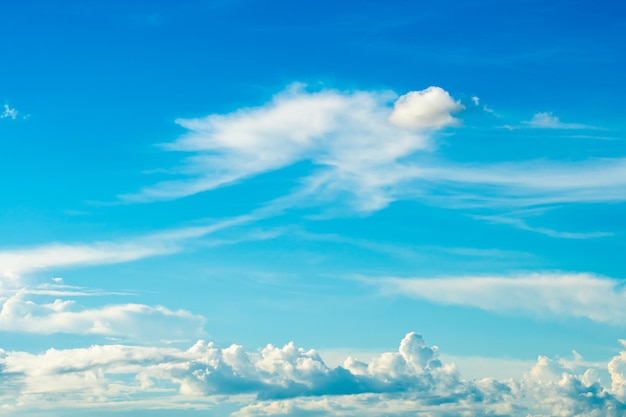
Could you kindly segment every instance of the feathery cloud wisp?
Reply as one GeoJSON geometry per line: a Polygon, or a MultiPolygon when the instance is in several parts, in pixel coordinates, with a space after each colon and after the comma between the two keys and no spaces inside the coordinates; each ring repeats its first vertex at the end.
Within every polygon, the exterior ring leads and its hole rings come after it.
{"type": "Polygon", "coordinates": [[[305,190],[310,197],[312,191],[326,196],[341,193],[353,196],[353,208],[366,211],[382,208],[391,200],[390,189],[405,176],[406,168],[399,160],[429,147],[433,131],[459,123],[452,115],[464,107],[438,86],[408,93],[398,98],[392,109],[389,102],[396,96],[392,93],[364,92],[343,93],[331,90],[309,93],[296,86],[278,95],[269,103],[261,107],[241,110],[225,115],[213,115],[199,119],[180,119],[176,122],[188,129],[188,133],[173,143],[164,145],[165,149],[193,153],[186,159],[182,172],[187,175],[185,179],[163,182],[150,186],[135,194],[120,196],[125,201],[149,201],[179,198],[229,184],[265,172],[289,166],[300,161],[311,161],[316,168],[305,177],[305,190]]]}
{"type": "Polygon", "coordinates": [[[387,278],[365,279],[366,282],[378,285],[384,294],[396,294],[419,298],[442,304],[472,307],[502,313],[517,313],[544,316],[587,318],[594,321],[620,325],[626,323],[626,292],[624,282],[588,274],[547,273],[543,274],[537,273],[519,276],[466,276],[439,278],[387,278]]]}

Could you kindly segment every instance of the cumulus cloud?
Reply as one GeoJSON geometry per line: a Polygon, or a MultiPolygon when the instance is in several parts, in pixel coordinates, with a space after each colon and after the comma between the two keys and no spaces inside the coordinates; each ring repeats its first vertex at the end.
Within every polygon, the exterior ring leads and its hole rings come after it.
{"type": "Polygon", "coordinates": [[[413,91],[399,97],[394,104],[394,107],[389,119],[393,124],[404,127],[414,129],[435,129],[460,123],[451,115],[458,112],[464,108],[459,102],[454,100],[446,91],[439,87],[430,87],[421,91],[413,91]]]}
{"type": "Polygon", "coordinates": [[[225,115],[212,115],[199,119],[180,119],[176,122],[187,129],[188,133],[173,143],[164,145],[165,149],[191,153],[180,172],[186,175],[185,179],[162,182],[146,188],[137,194],[123,195],[121,199],[129,201],[148,201],[178,198],[223,186],[265,172],[289,166],[300,161],[310,161],[316,168],[305,177],[303,191],[308,197],[324,195],[328,197],[341,193],[352,196],[354,209],[367,211],[383,207],[390,201],[391,189],[405,176],[406,166],[399,160],[430,146],[432,131],[456,124],[458,120],[450,115],[463,107],[441,88],[435,87],[409,93],[398,98],[392,110],[389,103],[395,94],[363,91],[346,93],[332,90],[309,93],[295,86],[273,98],[271,102],[261,107],[241,110],[225,115]]]}
{"type": "Polygon", "coordinates": [[[606,364],[611,380],[610,387],[603,386],[596,376],[603,366],[591,366],[576,355],[573,360],[551,359],[543,356],[518,380],[485,379],[470,381],[463,379],[454,365],[441,363],[436,346],[428,346],[418,333],[407,333],[397,351],[384,353],[364,363],[349,357],[343,367],[329,368],[315,350],[299,348],[292,343],[279,347],[271,345],[250,354],[237,344],[223,348],[212,342],[199,341],[187,350],[174,348],[114,345],[59,350],[53,349],[37,354],[0,350],[0,407],[11,412],[32,408],[95,407],[106,404],[108,411],[117,407],[145,407],[146,399],[162,408],[194,408],[216,402],[238,404],[244,407],[233,413],[233,417],[283,415],[294,416],[330,415],[337,416],[413,416],[417,413],[432,416],[506,416],[525,417],[529,415],[590,416],[621,416],[626,410],[624,389],[626,353],[621,352],[606,364]]]}
{"type": "Polygon", "coordinates": [[[582,273],[536,273],[519,276],[466,276],[435,278],[386,278],[365,280],[379,286],[385,294],[398,294],[425,299],[433,302],[450,305],[458,305],[479,308],[488,311],[529,314],[547,317],[555,316],[585,318],[600,322],[620,325],[626,323],[626,291],[623,281],[582,273]]]}
{"type": "Polygon", "coordinates": [[[212,342],[199,341],[187,350],[118,345],[94,346],[88,348],[61,350],[51,349],[41,354],[0,351],[0,387],[9,377],[21,388],[16,401],[20,403],[26,398],[37,403],[42,403],[53,397],[67,397],[76,402],[96,397],[101,401],[112,401],[121,393],[127,398],[144,393],[159,393],[165,396],[182,396],[179,400],[184,401],[186,397],[204,397],[214,395],[233,395],[250,394],[266,400],[313,396],[346,395],[373,392],[402,392],[408,390],[418,390],[426,395],[459,384],[456,367],[440,364],[436,348],[427,346],[421,336],[410,332],[402,341],[398,351],[386,353],[366,363],[348,357],[345,367],[329,368],[315,350],[298,348],[292,343],[279,347],[269,345],[255,353],[249,353],[237,344],[223,349],[212,342]],[[64,383],[52,383],[56,377],[63,377],[64,383]]]}

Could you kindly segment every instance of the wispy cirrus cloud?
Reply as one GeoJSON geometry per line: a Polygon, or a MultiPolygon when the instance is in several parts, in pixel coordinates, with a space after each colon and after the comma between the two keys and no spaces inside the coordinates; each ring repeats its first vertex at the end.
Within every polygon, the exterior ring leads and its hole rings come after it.
{"type": "Polygon", "coordinates": [[[122,263],[154,256],[172,254],[183,250],[185,243],[191,240],[209,235],[223,229],[250,222],[262,216],[262,214],[253,214],[217,221],[210,224],[167,230],[142,236],[114,241],[99,241],[87,243],[52,243],[26,248],[0,250],[0,277],[13,281],[17,281],[21,275],[38,270],[59,267],[83,266],[122,263]]]}
{"type": "Polygon", "coordinates": [[[453,164],[443,161],[439,164],[430,164],[422,168],[414,167],[412,173],[415,179],[419,178],[438,187],[436,192],[426,192],[414,189],[415,198],[430,200],[448,206],[493,208],[512,207],[528,207],[569,203],[597,203],[626,201],[626,158],[598,158],[574,162],[560,162],[543,160],[481,164],[453,164]]]}
{"type": "Polygon", "coordinates": [[[508,276],[462,276],[423,278],[399,278],[395,277],[373,278],[364,278],[364,282],[377,286],[383,294],[393,294],[418,298],[441,304],[471,307],[499,313],[532,315],[544,317],[565,317],[584,318],[608,324],[621,325],[626,324],[626,287],[624,281],[583,273],[533,273],[508,276]]]}
{"type": "Polygon", "coordinates": [[[191,153],[179,171],[187,177],[183,179],[158,183],[145,188],[138,193],[119,196],[122,200],[143,202],[179,198],[220,187],[262,173],[288,166],[300,161],[311,161],[316,168],[303,178],[304,186],[297,195],[317,196],[321,200],[343,195],[351,196],[351,206],[357,210],[368,211],[382,208],[392,200],[390,189],[406,175],[407,166],[399,161],[430,146],[433,132],[459,122],[453,115],[464,108],[440,87],[430,87],[424,90],[409,92],[391,103],[397,97],[394,93],[360,91],[347,93],[331,90],[309,93],[297,85],[274,97],[271,102],[258,108],[244,109],[225,115],[211,115],[201,119],[178,119],[177,123],[188,129],[188,133],[172,143],[163,146],[167,150],[191,153]]]}
{"type": "MultiPolygon", "coordinates": [[[[312,164],[299,172],[298,186],[265,205],[274,214],[303,205],[337,209],[344,207],[353,212],[368,213],[382,209],[397,200],[416,200],[448,207],[496,209],[574,203],[626,202],[626,158],[591,159],[567,162],[539,160],[480,163],[456,163],[437,157],[437,132],[446,127],[460,125],[456,116],[465,107],[442,88],[433,87],[399,96],[390,92],[344,92],[333,90],[307,92],[300,86],[294,86],[262,106],[243,109],[227,114],[214,114],[198,119],[180,119],[176,122],[189,131],[177,140],[161,146],[168,151],[184,152],[187,156],[177,171],[183,178],[156,183],[136,193],[121,195],[119,199],[129,202],[145,202],[180,198],[239,182],[260,174],[306,161],[312,164]]],[[[537,113],[524,127],[579,128],[584,126],[564,123],[550,113],[537,113]]],[[[576,237],[578,233],[544,229],[547,235],[576,237]]],[[[479,97],[472,97],[474,104],[480,104],[479,97]]]]}
{"type": "Polygon", "coordinates": [[[613,236],[614,234],[610,232],[592,231],[594,232],[576,232],[560,231],[552,229],[546,227],[534,226],[529,225],[528,222],[521,218],[517,217],[514,215],[506,215],[472,216],[474,218],[486,221],[493,224],[506,224],[511,225],[521,230],[524,230],[541,234],[556,238],[571,239],[592,239],[613,236]]]}

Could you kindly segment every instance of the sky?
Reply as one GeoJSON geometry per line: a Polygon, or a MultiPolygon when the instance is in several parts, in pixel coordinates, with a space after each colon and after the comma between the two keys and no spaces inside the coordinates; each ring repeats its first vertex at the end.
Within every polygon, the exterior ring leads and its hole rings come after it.
{"type": "Polygon", "coordinates": [[[626,128],[624,124],[626,8],[620,1],[351,1],[213,0],[102,2],[25,0],[2,5],[0,84],[0,415],[15,416],[278,416],[623,416],[626,412],[626,182],[626,128]]]}

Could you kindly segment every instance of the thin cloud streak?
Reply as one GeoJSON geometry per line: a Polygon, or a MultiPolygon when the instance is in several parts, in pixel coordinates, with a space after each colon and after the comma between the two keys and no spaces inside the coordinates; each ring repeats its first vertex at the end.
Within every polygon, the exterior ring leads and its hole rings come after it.
{"type": "Polygon", "coordinates": [[[418,298],[445,305],[453,305],[477,308],[498,313],[532,315],[546,318],[555,317],[583,318],[607,324],[618,325],[626,325],[626,292],[625,281],[616,280],[585,273],[535,273],[526,275],[508,276],[461,276],[430,278],[400,278],[394,277],[372,278],[362,278],[363,282],[376,286],[385,295],[399,295],[418,298]]]}
{"type": "Polygon", "coordinates": [[[182,251],[187,241],[203,237],[227,228],[243,224],[257,220],[262,214],[253,214],[222,220],[209,225],[189,227],[168,230],[139,237],[116,241],[107,241],[77,244],[53,243],[36,247],[0,251],[0,278],[4,278],[6,284],[18,281],[21,275],[41,269],[47,269],[55,267],[67,267],[112,264],[128,262],[155,256],[173,254],[182,251]]]}

